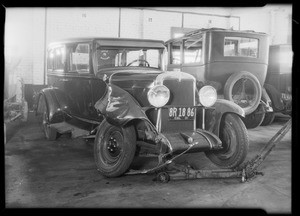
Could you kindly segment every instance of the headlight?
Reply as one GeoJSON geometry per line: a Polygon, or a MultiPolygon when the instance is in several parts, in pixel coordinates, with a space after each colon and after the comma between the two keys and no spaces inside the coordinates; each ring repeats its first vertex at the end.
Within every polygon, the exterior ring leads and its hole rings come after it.
{"type": "Polygon", "coordinates": [[[209,107],[214,105],[217,99],[217,93],[215,88],[211,86],[207,85],[208,86],[203,86],[199,91],[199,99],[201,104],[206,107],[209,107]]]}
{"type": "Polygon", "coordinates": [[[150,104],[156,107],[161,107],[165,105],[166,105],[169,100],[170,96],[170,92],[168,88],[166,86],[162,85],[157,85],[153,87],[149,90],[149,91],[147,95],[148,96],[148,100],[150,104]]]}

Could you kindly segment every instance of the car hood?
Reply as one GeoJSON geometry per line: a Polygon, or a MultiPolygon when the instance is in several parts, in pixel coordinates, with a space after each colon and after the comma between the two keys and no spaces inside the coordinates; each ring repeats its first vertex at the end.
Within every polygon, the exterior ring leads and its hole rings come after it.
{"type": "Polygon", "coordinates": [[[140,87],[149,88],[150,85],[155,81],[157,76],[162,73],[163,73],[163,71],[152,69],[131,68],[125,67],[127,68],[123,68],[117,69],[116,68],[110,69],[104,69],[98,72],[96,76],[101,79],[106,76],[109,80],[110,83],[118,86],[128,91],[132,90],[133,88],[140,87]]]}

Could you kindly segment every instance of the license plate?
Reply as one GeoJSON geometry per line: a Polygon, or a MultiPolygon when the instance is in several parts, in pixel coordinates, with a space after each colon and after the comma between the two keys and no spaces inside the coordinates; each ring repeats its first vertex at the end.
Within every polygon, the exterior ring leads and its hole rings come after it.
{"type": "Polygon", "coordinates": [[[195,115],[195,108],[193,107],[169,107],[168,110],[169,116],[169,120],[193,120],[195,115]]]}

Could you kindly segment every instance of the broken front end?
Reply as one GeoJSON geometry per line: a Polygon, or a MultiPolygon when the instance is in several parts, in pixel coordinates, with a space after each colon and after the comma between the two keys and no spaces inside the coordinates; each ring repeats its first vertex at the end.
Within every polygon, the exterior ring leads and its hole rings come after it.
{"type": "Polygon", "coordinates": [[[95,158],[98,169],[104,176],[113,177],[121,175],[128,170],[135,154],[153,154],[158,156],[158,166],[151,169],[139,171],[143,173],[155,171],[165,165],[169,161],[185,153],[200,152],[204,151],[211,161],[220,166],[227,168],[239,165],[244,159],[248,143],[248,138],[243,124],[238,115],[243,116],[243,111],[238,107],[217,99],[216,90],[211,86],[205,86],[197,91],[195,78],[187,73],[179,72],[167,72],[156,75],[152,82],[143,85],[136,85],[129,87],[121,84],[120,79],[117,83],[111,77],[105,96],[95,104],[95,108],[105,117],[105,121],[99,126],[95,141],[95,158]]]}

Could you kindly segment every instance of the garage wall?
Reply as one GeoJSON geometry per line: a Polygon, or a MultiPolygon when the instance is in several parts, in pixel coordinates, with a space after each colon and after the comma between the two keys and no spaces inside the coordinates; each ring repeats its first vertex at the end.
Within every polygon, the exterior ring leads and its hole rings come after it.
{"type": "Polygon", "coordinates": [[[109,10],[105,9],[100,10],[96,8],[49,8],[47,11],[47,43],[66,38],[73,37],[85,37],[89,36],[110,37],[118,37],[119,19],[119,8],[109,8],[109,10]]]}
{"type": "MultiPolygon", "coordinates": [[[[184,26],[188,28],[209,28],[213,27],[220,28],[230,28],[230,20],[228,17],[210,16],[205,15],[189,14],[185,14],[184,19],[184,26]]],[[[235,26],[235,29],[238,29],[238,26],[235,26]]]]}
{"type": "Polygon", "coordinates": [[[143,38],[143,11],[141,10],[132,9],[122,8],[120,11],[120,16],[121,14],[120,21],[120,37],[129,38],[143,38]]]}
{"type": "Polygon", "coordinates": [[[151,10],[144,10],[143,27],[143,38],[152,39],[164,40],[164,41],[169,39],[171,35],[171,27],[181,27],[182,23],[182,17],[181,13],[168,12],[164,12],[151,10]]]}
{"type": "Polygon", "coordinates": [[[281,11],[279,7],[266,9],[220,8],[167,8],[46,8],[7,8],[6,13],[5,38],[5,86],[10,86],[5,89],[6,95],[12,96],[16,91],[13,85],[16,81],[15,76],[21,76],[26,84],[34,84],[38,85],[44,83],[44,70],[45,46],[51,42],[65,38],[72,37],[84,37],[88,36],[137,38],[167,40],[172,36],[172,29],[185,29],[217,27],[223,28],[244,29],[248,29],[270,33],[272,36],[272,43],[285,43],[285,31],[289,28],[286,21],[289,14],[291,14],[291,6],[281,11]],[[275,25],[280,23],[280,29],[275,25]]]}
{"type": "Polygon", "coordinates": [[[241,30],[251,30],[263,32],[270,34],[270,45],[281,44],[291,44],[292,27],[292,6],[287,4],[283,4],[281,5],[270,5],[266,7],[260,8],[233,8],[231,11],[231,15],[239,16],[241,21],[240,24],[241,30]]]}

